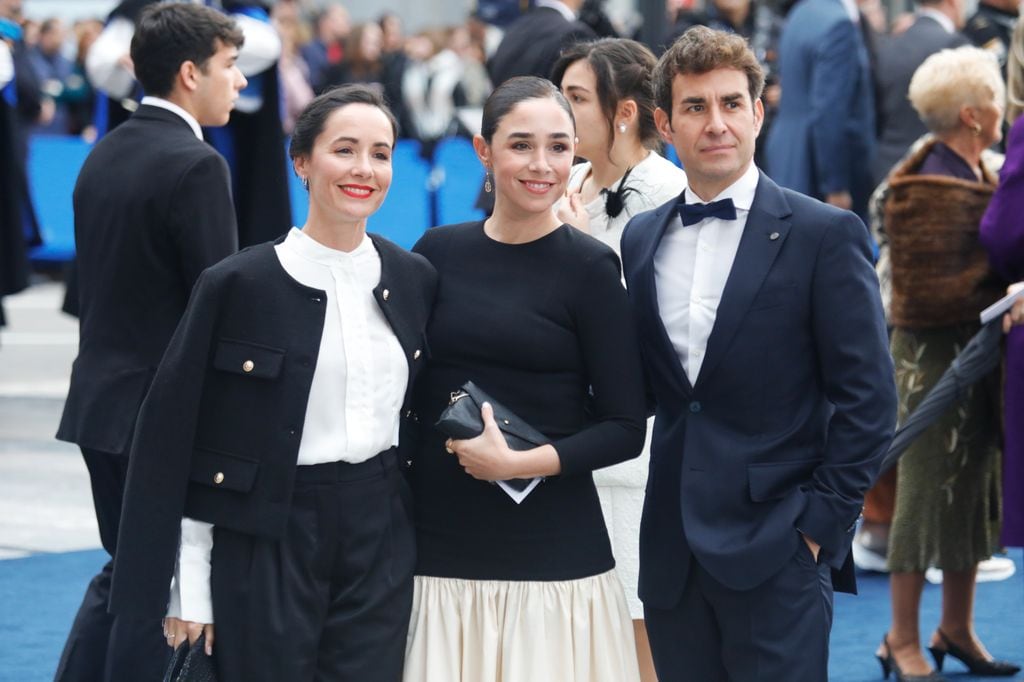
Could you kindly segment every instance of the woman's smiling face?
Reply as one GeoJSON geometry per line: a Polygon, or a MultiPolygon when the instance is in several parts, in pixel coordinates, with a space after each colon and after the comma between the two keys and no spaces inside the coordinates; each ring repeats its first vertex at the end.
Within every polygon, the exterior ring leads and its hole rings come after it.
{"type": "Polygon", "coordinates": [[[338,220],[344,222],[363,221],[379,209],[390,187],[392,176],[393,130],[387,115],[376,106],[360,103],[352,103],[340,107],[331,113],[318,136],[308,157],[300,157],[295,160],[295,168],[299,175],[308,179],[311,209],[328,220],[338,220]]]}
{"type": "Polygon", "coordinates": [[[490,145],[478,150],[485,165],[492,169],[497,201],[509,202],[518,212],[528,214],[549,211],[555,202],[564,194],[574,154],[574,140],[575,132],[572,120],[564,108],[553,98],[545,97],[525,100],[517,104],[502,117],[492,137],[490,145]]]}

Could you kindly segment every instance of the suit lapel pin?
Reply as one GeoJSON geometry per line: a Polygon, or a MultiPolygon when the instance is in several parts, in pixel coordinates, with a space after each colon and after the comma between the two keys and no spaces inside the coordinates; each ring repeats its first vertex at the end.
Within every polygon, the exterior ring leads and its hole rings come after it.
{"type": "Polygon", "coordinates": [[[777,232],[773,232],[769,234],[769,239],[772,241],[779,239],[781,233],[777,232]]]}

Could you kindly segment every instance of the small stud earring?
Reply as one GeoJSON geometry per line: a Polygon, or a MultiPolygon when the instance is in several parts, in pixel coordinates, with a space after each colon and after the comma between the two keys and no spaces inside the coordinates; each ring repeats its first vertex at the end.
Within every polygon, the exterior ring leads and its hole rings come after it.
{"type": "Polygon", "coordinates": [[[618,129],[620,133],[625,133],[627,129],[627,127],[625,123],[621,123],[618,125],[618,129]]]}
{"type": "Polygon", "coordinates": [[[302,185],[307,192],[309,189],[309,181],[308,177],[302,177],[301,180],[302,185]]]}
{"type": "Polygon", "coordinates": [[[493,186],[491,180],[490,171],[485,171],[485,178],[484,189],[486,193],[491,193],[493,190],[493,186]]]}

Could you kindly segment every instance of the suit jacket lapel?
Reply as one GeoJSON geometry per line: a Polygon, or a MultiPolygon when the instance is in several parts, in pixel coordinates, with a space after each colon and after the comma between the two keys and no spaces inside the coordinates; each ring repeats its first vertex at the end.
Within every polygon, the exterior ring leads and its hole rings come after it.
{"type": "Polygon", "coordinates": [[[654,260],[659,245],[669,225],[676,214],[675,209],[678,199],[674,199],[655,210],[652,218],[653,224],[643,243],[643,250],[640,255],[640,269],[635,285],[639,288],[635,300],[642,303],[645,307],[643,318],[645,322],[643,333],[658,350],[653,356],[664,358],[679,391],[687,395],[693,392],[692,385],[684,370],[659,313],[654,260]]]}
{"type": "Polygon", "coordinates": [[[756,192],[729,276],[724,289],[697,382],[697,387],[703,385],[714,371],[719,362],[724,358],[734,336],[784,243],[790,228],[790,224],[785,218],[792,214],[780,188],[765,175],[761,173],[756,192]]]}

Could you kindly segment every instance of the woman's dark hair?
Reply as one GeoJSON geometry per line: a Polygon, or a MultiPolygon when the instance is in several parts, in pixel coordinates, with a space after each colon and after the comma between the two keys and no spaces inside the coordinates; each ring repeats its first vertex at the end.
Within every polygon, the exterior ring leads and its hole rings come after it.
{"type": "Polygon", "coordinates": [[[614,121],[619,102],[630,98],[635,101],[638,109],[638,132],[641,143],[647,149],[657,150],[661,148],[661,140],[654,121],[654,111],[656,107],[652,77],[657,60],[653,53],[645,46],[633,40],[616,38],[608,38],[595,41],[574,44],[563,50],[552,71],[552,80],[556,86],[561,87],[565,72],[575,61],[586,60],[595,74],[597,99],[608,125],[609,139],[614,138],[614,121]]]}
{"type": "Polygon", "coordinates": [[[567,112],[575,131],[575,121],[571,107],[557,87],[549,80],[533,76],[521,76],[508,79],[496,88],[486,100],[483,109],[481,135],[489,145],[502,118],[521,102],[533,99],[553,99],[567,112]]]}
{"type": "Polygon", "coordinates": [[[310,156],[317,138],[323,131],[327,118],[336,110],[351,104],[366,104],[380,109],[389,120],[395,140],[398,136],[398,126],[396,118],[377,89],[363,84],[348,84],[327,91],[313,99],[300,114],[296,121],[289,148],[289,154],[292,159],[310,156]]]}
{"type": "Polygon", "coordinates": [[[242,32],[231,18],[213,9],[189,3],[158,3],[145,8],[141,13],[130,47],[130,54],[134,65],[136,77],[146,94],[163,97],[172,92],[177,74],[183,62],[191,61],[205,73],[210,59],[223,44],[240,48],[244,40],[242,32]]]}

